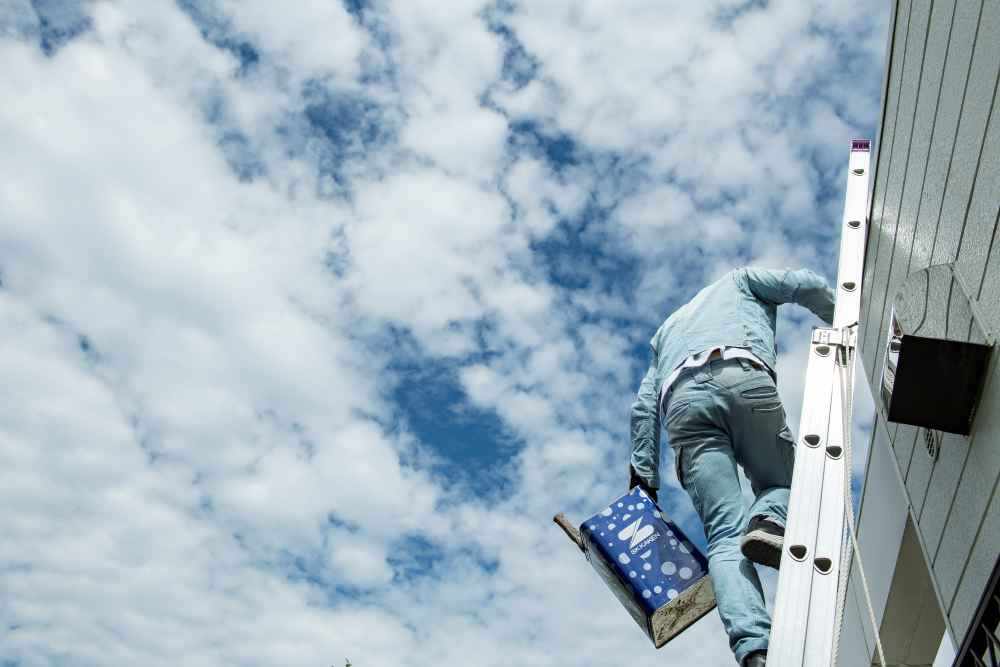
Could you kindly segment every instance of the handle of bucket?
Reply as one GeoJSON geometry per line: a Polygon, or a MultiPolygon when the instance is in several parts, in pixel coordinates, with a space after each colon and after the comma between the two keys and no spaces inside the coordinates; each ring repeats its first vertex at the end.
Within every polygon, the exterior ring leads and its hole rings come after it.
{"type": "Polygon", "coordinates": [[[585,550],[582,539],[577,529],[569,521],[561,511],[553,517],[553,520],[577,546],[581,551],[585,550]]]}

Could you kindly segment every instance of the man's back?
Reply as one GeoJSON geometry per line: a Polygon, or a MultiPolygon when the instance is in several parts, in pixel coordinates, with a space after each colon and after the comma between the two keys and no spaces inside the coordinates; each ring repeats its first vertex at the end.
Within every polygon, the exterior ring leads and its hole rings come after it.
{"type": "Polygon", "coordinates": [[[734,270],[703,289],[690,301],[676,310],[660,327],[651,341],[657,357],[657,366],[661,381],[688,356],[718,346],[747,348],[773,371],[776,361],[774,338],[777,306],[784,303],[795,302],[809,309],[826,322],[833,321],[833,294],[821,277],[809,270],[773,270],[748,267],[734,270]]]}
{"type": "Polygon", "coordinates": [[[673,375],[676,368],[692,355],[717,347],[743,348],[749,351],[773,373],[776,366],[775,327],[777,305],[794,302],[807,308],[828,323],[833,321],[834,293],[820,276],[808,269],[776,270],[747,267],[734,270],[703,289],[690,301],[676,310],[659,328],[651,341],[653,354],[650,366],[640,386],[636,402],[632,406],[630,424],[633,453],[631,459],[633,468],[649,489],[659,488],[660,395],[665,381],[673,375]]]}

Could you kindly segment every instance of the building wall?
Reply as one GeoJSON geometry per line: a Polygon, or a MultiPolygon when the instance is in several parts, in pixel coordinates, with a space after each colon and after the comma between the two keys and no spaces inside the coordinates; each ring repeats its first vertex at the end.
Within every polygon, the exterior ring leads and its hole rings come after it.
{"type": "MultiPolygon", "coordinates": [[[[989,334],[1000,333],[1000,242],[997,232],[1000,203],[1000,106],[997,102],[1000,67],[1000,0],[896,0],[886,75],[881,126],[876,146],[859,344],[866,375],[877,397],[885,351],[886,327],[892,300],[908,275],[931,265],[954,262],[956,272],[965,284],[989,334]]],[[[930,568],[934,590],[958,643],[964,635],[1000,550],[1000,389],[1000,353],[993,356],[972,435],[928,434],[921,428],[878,421],[887,439],[918,542],[930,568]],[[939,453],[932,455],[926,445],[928,436],[940,437],[939,453]]],[[[868,498],[874,480],[866,480],[860,530],[865,531],[864,503],[875,513],[868,498]]]]}
{"type": "MultiPolygon", "coordinates": [[[[880,416],[874,425],[865,474],[865,485],[858,520],[859,543],[872,609],[882,642],[887,665],[932,665],[945,629],[945,622],[915,525],[914,518],[888,434],[887,424],[880,416]]],[[[877,664],[874,637],[858,560],[851,560],[843,629],[841,635],[838,665],[850,666],[877,664]]]]}
{"type": "MultiPolygon", "coordinates": [[[[865,473],[865,487],[859,509],[858,540],[873,613],[881,636],[884,628],[911,626],[909,619],[886,618],[886,611],[908,517],[907,499],[902,489],[884,422],[880,419],[874,424],[865,473]]],[[[840,665],[871,665],[875,652],[874,636],[857,560],[852,560],[849,566],[847,599],[845,605],[844,625],[840,642],[840,665]]]]}

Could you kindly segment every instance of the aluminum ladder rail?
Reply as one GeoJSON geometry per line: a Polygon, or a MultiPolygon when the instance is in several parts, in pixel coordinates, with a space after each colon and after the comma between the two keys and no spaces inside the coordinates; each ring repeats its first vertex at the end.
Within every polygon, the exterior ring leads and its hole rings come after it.
{"type": "Polygon", "coordinates": [[[846,516],[844,443],[842,386],[844,375],[836,366],[848,358],[844,353],[855,346],[859,309],[867,224],[870,147],[869,140],[853,140],[850,155],[840,249],[835,314],[832,328],[816,328],[812,334],[784,543],[767,664],[771,667],[831,667],[837,620],[838,581],[842,571],[841,555],[846,516]]]}

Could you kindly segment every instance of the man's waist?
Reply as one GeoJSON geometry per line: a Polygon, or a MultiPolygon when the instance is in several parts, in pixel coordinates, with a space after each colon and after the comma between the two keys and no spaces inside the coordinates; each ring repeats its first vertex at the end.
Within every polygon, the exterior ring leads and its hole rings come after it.
{"type": "Polygon", "coordinates": [[[710,363],[711,361],[720,360],[724,359],[723,353],[720,349],[716,348],[710,354],[704,363],[710,363]]]}
{"type": "Polygon", "coordinates": [[[659,405],[662,414],[665,407],[670,393],[676,384],[683,378],[717,362],[736,362],[740,360],[751,365],[759,370],[765,371],[774,376],[774,371],[748,348],[732,346],[716,346],[688,356],[681,363],[677,365],[661,386],[659,405]]]}

